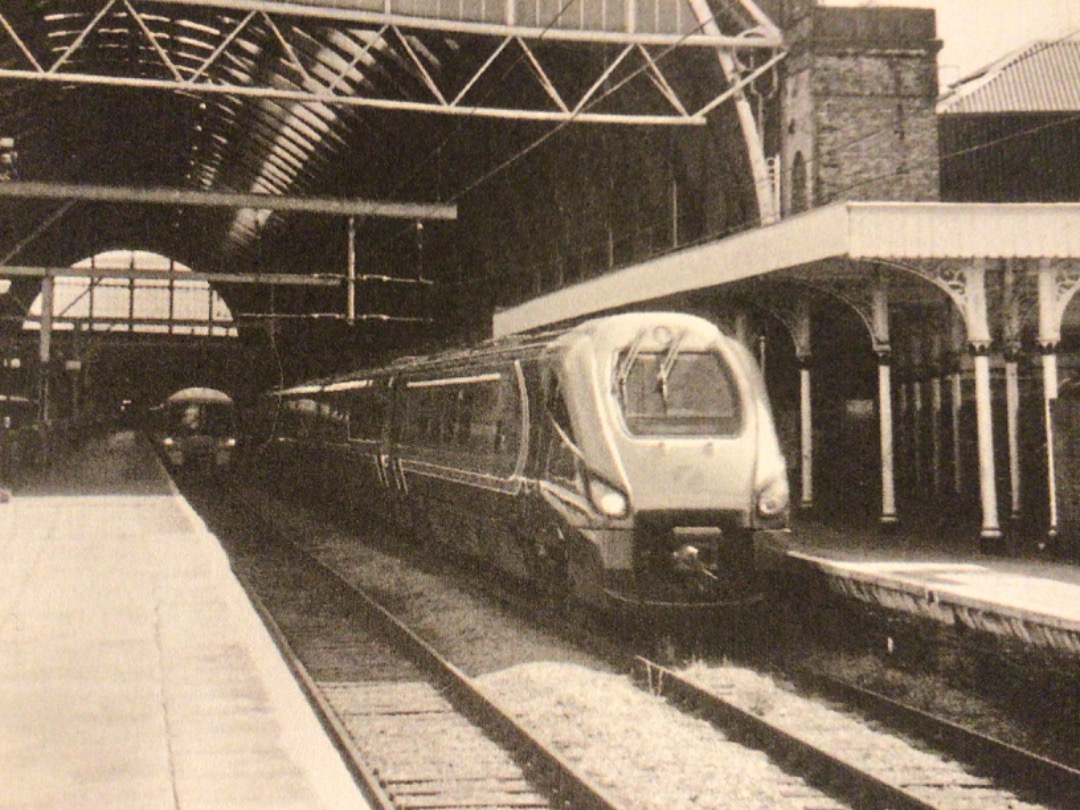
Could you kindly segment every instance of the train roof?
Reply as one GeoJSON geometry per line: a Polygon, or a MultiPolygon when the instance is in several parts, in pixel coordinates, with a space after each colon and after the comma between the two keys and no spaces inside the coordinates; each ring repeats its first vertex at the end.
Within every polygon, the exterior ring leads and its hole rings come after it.
{"type": "Polygon", "coordinates": [[[306,382],[273,391],[276,395],[296,395],[357,389],[370,385],[375,378],[383,378],[420,369],[447,369],[466,362],[497,361],[508,358],[523,359],[538,355],[564,336],[576,331],[584,332],[605,324],[643,322],[653,322],[659,316],[688,321],[692,320],[709,323],[698,316],[683,312],[649,311],[645,312],[628,312],[603,316],[556,328],[493,338],[478,344],[445,350],[427,355],[401,357],[383,366],[360,369],[326,378],[306,382]]]}
{"type": "Polygon", "coordinates": [[[165,399],[165,403],[193,402],[205,404],[232,404],[233,400],[229,395],[219,390],[205,387],[189,387],[175,392],[165,399]]]}

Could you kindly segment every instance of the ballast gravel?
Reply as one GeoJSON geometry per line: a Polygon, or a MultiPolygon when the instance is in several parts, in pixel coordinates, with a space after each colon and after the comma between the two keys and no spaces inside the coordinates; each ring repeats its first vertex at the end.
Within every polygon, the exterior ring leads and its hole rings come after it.
{"type": "Polygon", "coordinates": [[[475,677],[477,686],[626,810],[841,810],[846,807],[771,763],[766,755],[730,741],[707,722],[686,715],[660,698],[636,688],[628,676],[613,672],[605,662],[576,649],[553,633],[545,633],[428,573],[358,541],[355,535],[330,527],[291,505],[285,506],[254,491],[246,496],[249,504],[308,547],[311,552],[345,578],[391,607],[442,653],[475,677]]]}
{"type": "Polygon", "coordinates": [[[659,698],[639,690],[624,676],[595,671],[576,665],[545,662],[518,666],[477,679],[483,689],[627,810],[681,809],[722,810],[729,808],[838,808],[843,807],[776,767],[765,755],[729,741],[708,723],[678,711],[659,698]]]}

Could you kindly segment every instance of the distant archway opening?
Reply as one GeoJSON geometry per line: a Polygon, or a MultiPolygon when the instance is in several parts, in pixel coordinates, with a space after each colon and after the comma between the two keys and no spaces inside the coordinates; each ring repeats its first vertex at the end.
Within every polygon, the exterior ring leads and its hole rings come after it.
{"type": "MultiPolygon", "coordinates": [[[[230,308],[206,280],[169,277],[160,279],[78,276],[62,276],[55,279],[52,313],[54,330],[83,330],[91,332],[125,332],[218,337],[238,337],[230,308]]],[[[191,272],[191,268],[160,254],[146,251],[122,249],[103,252],[71,265],[75,269],[157,271],[178,273],[191,272]]],[[[33,302],[23,325],[24,330],[40,331],[43,297],[40,293],[33,302]]]]}

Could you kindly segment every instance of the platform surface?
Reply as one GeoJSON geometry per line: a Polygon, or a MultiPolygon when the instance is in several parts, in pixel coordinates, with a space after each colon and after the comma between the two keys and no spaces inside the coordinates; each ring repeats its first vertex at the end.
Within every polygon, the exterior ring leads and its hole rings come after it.
{"type": "Polygon", "coordinates": [[[940,530],[896,529],[891,531],[838,529],[803,520],[793,529],[788,556],[793,565],[823,578],[830,588],[845,595],[887,608],[917,614],[949,625],[959,624],[1041,647],[1051,648],[1080,656],[1080,563],[1043,559],[1029,553],[997,557],[980,553],[974,537],[940,530]]]}
{"type": "Polygon", "coordinates": [[[215,808],[361,808],[367,806],[232,572],[221,546],[174,488],[150,450],[128,432],[88,442],[63,468],[0,506],[0,806],[7,808],[215,808]]]}

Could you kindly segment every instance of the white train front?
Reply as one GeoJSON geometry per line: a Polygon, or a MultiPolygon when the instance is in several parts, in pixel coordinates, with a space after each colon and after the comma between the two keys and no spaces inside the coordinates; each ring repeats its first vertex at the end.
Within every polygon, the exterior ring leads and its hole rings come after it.
{"type": "Polygon", "coordinates": [[[305,487],[312,497],[331,498],[350,508],[379,512],[428,538],[544,588],[602,608],[675,609],[726,606],[756,598],[756,578],[788,521],[788,481],[761,375],[747,350],[706,320],[684,313],[630,313],[594,319],[559,332],[508,338],[471,348],[392,364],[273,392],[262,400],[258,417],[264,468],[305,487]]]}

